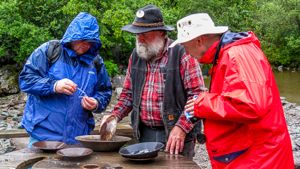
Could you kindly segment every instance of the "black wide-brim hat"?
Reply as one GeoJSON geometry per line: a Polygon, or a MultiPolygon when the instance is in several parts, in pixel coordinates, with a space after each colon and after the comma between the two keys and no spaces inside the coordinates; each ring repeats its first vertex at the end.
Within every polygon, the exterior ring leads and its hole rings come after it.
{"type": "Polygon", "coordinates": [[[169,31],[173,31],[175,27],[164,25],[163,17],[161,12],[160,9],[153,5],[148,5],[140,9],[136,12],[136,16],[134,22],[121,28],[123,29],[121,30],[136,34],[152,31],[159,30],[169,31]]]}

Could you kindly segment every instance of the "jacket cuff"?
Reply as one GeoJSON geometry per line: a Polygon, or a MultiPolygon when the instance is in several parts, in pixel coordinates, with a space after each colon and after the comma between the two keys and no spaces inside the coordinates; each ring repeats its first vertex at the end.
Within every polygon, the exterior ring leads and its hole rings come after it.
{"type": "Polygon", "coordinates": [[[52,87],[51,93],[56,93],[55,89],[58,81],[54,80],[51,85],[52,87]]]}
{"type": "Polygon", "coordinates": [[[200,109],[200,105],[203,101],[205,96],[205,93],[200,93],[198,97],[195,101],[194,106],[194,116],[198,118],[203,118],[201,115],[200,109]]]}
{"type": "Polygon", "coordinates": [[[183,129],[186,134],[188,133],[193,129],[194,125],[191,121],[186,118],[184,114],[182,114],[176,124],[176,126],[181,127],[179,128],[183,129]]]}

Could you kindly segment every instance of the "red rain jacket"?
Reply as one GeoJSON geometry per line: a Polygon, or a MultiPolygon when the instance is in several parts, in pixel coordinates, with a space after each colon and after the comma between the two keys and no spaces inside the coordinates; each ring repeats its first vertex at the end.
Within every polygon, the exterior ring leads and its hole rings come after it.
{"type": "MultiPolygon", "coordinates": [[[[294,169],[293,157],[290,137],[288,132],[280,97],[272,71],[267,59],[260,48],[260,44],[256,36],[251,32],[246,32],[243,37],[238,40],[233,38],[231,42],[226,44],[220,51],[217,63],[212,69],[212,81],[209,93],[201,93],[195,103],[194,108],[196,117],[204,119],[204,132],[207,138],[206,145],[213,169],[225,168],[228,169],[294,169]]],[[[201,63],[211,63],[216,52],[216,48],[219,42],[215,42],[200,60],[201,63]]],[[[234,33],[225,33],[224,39],[228,41],[234,33]],[[231,34],[227,38],[226,34],[231,34]]]]}

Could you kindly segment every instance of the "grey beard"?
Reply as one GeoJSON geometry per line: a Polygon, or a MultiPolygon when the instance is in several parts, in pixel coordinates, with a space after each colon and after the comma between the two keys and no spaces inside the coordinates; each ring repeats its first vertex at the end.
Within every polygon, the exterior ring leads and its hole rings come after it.
{"type": "Polygon", "coordinates": [[[140,42],[136,41],[136,50],[139,57],[148,61],[157,56],[158,56],[159,53],[164,46],[164,40],[162,39],[158,39],[156,40],[150,44],[138,43],[140,42]]]}

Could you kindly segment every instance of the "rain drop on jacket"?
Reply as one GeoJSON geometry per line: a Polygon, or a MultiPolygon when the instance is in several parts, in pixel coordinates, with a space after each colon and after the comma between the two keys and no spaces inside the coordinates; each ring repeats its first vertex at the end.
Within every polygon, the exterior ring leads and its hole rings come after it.
{"type": "Polygon", "coordinates": [[[69,144],[76,143],[75,137],[81,135],[89,134],[93,129],[95,124],[92,112],[84,109],[81,104],[81,99],[82,93],[78,90],[72,95],[58,94],[54,92],[54,85],[56,81],[66,78],[70,79],[90,97],[94,97],[98,102],[97,110],[94,110],[95,114],[103,111],[110,101],[112,89],[108,74],[102,59],[98,54],[101,44],[99,37],[99,27],[96,18],[86,12],[81,12],[76,16],[67,29],[61,41],[62,51],[57,61],[52,64],[48,63],[46,54],[49,46],[49,41],[40,46],[31,54],[19,76],[20,89],[28,94],[28,99],[25,107],[22,121],[22,125],[33,138],[40,140],[51,140],[62,141],[69,144]],[[78,40],[88,40],[94,44],[84,55],[77,56],[75,52],[68,47],[69,43],[78,40]],[[100,57],[97,60],[98,68],[94,62],[96,57],[100,57]]]}

